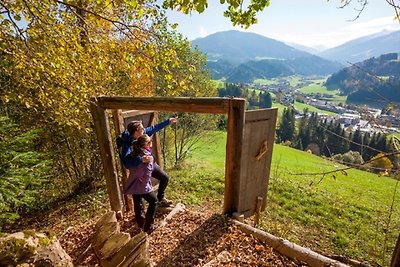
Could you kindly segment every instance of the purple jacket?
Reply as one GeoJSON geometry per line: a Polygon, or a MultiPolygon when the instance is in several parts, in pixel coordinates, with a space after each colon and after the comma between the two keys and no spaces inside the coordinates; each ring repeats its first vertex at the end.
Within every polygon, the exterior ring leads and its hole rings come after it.
{"type": "MultiPolygon", "coordinates": [[[[138,166],[129,168],[129,175],[127,180],[124,186],[124,194],[129,194],[133,195],[134,194],[140,195],[149,193],[153,191],[153,187],[151,181],[151,176],[153,169],[153,161],[148,163],[140,163],[138,166]]],[[[140,156],[148,155],[152,156],[151,150],[143,149],[142,148],[142,152],[140,156]]]]}

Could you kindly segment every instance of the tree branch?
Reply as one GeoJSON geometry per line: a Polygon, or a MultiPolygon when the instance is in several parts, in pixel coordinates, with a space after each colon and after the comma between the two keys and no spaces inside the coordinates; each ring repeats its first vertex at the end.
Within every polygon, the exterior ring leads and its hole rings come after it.
{"type": "Polygon", "coordinates": [[[5,11],[0,13],[7,14],[9,20],[12,24],[14,28],[17,35],[21,37],[21,38],[24,42],[26,47],[29,47],[27,43],[26,37],[25,37],[23,33],[24,31],[18,25],[14,20],[10,10],[2,3],[0,2],[1,7],[5,9],[5,11]]]}

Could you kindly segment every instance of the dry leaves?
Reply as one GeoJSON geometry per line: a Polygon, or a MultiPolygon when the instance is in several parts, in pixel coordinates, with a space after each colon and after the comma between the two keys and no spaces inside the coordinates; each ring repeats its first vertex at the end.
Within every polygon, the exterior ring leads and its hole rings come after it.
{"type": "Polygon", "coordinates": [[[216,214],[208,214],[185,211],[177,215],[164,227],[155,231],[149,238],[150,244],[150,253],[154,266],[259,266],[306,266],[294,262],[287,258],[273,251],[273,249],[253,237],[241,232],[236,226],[229,224],[227,219],[224,216],[216,214]]]}
{"type": "MultiPolygon", "coordinates": [[[[269,246],[253,237],[242,232],[234,225],[230,224],[228,219],[221,215],[208,210],[208,213],[191,211],[185,211],[177,214],[163,227],[159,228],[149,236],[149,250],[153,266],[203,266],[208,267],[219,266],[307,266],[295,262],[277,253],[269,246]]],[[[90,242],[94,231],[94,226],[101,214],[95,218],[91,218],[84,223],[64,228],[60,225],[53,225],[56,234],[67,253],[73,258],[75,266],[99,266],[96,258],[90,246],[90,242]]],[[[120,223],[121,231],[129,233],[133,236],[141,231],[134,225],[132,213],[128,213],[120,223]]],[[[158,209],[156,223],[161,222],[169,212],[158,209]]]]}

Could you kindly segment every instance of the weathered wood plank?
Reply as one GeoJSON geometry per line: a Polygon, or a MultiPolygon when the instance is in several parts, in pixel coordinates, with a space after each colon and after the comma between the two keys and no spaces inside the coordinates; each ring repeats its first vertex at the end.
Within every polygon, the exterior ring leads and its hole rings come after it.
{"type": "MultiPolygon", "coordinates": [[[[153,155],[155,155],[155,161],[159,166],[163,166],[162,163],[162,157],[159,133],[157,133],[153,135],[153,148],[152,146],[153,155]]],[[[158,113],[154,112],[153,112],[150,118],[150,122],[149,125],[154,125],[158,123],[158,113]]]]}
{"type": "Polygon", "coordinates": [[[103,245],[111,236],[120,232],[120,225],[116,222],[109,222],[111,223],[104,224],[96,233],[93,238],[92,245],[94,251],[96,255],[100,258],[101,258],[101,256],[100,251],[103,245]]]}
{"type": "Polygon", "coordinates": [[[124,245],[128,243],[131,238],[129,233],[120,232],[110,236],[103,245],[99,252],[101,258],[104,259],[110,258],[118,252],[124,245]]]}
{"type": "Polygon", "coordinates": [[[154,111],[146,110],[123,110],[121,114],[123,118],[126,118],[138,116],[148,114],[154,113],[154,111]]]}
{"type": "Polygon", "coordinates": [[[105,109],[99,106],[95,103],[91,101],[90,107],[91,113],[94,121],[96,133],[97,138],[101,157],[103,165],[104,173],[106,181],[107,191],[110,199],[111,209],[117,213],[117,218],[119,217],[118,215],[121,214],[122,208],[122,200],[120,188],[118,178],[113,148],[113,144],[111,139],[109,121],[105,109]]]}
{"type": "Polygon", "coordinates": [[[243,133],[244,125],[245,99],[230,99],[228,118],[228,129],[226,150],[225,173],[225,183],[224,204],[224,208],[223,212],[230,214],[237,211],[240,185],[240,177],[242,150],[243,133]]]}
{"type": "Polygon", "coordinates": [[[111,222],[117,222],[116,215],[114,211],[110,211],[105,214],[99,219],[95,225],[95,230],[97,231],[104,225],[111,222]]]}
{"type": "Polygon", "coordinates": [[[215,114],[228,113],[229,109],[229,102],[234,98],[229,98],[205,97],[201,98],[177,97],[138,97],[120,96],[112,97],[102,96],[94,98],[94,101],[97,101],[101,107],[108,109],[124,109],[128,110],[132,109],[141,110],[152,110],[163,111],[184,112],[207,113],[215,114]]]}
{"type": "Polygon", "coordinates": [[[151,265],[150,258],[148,250],[148,243],[147,238],[145,241],[140,243],[138,247],[133,251],[119,267],[150,267],[151,265]]]}
{"type": "Polygon", "coordinates": [[[254,227],[256,227],[259,223],[261,208],[263,200],[263,198],[261,197],[257,197],[256,202],[255,214],[254,219],[254,227]]]}
{"type": "Polygon", "coordinates": [[[184,211],[185,210],[185,206],[181,203],[177,203],[173,209],[169,213],[160,223],[157,229],[155,230],[157,230],[167,225],[168,221],[172,219],[172,217],[173,217],[177,214],[184,211]]]}
{"type": "MultiPolygon", "coordinates": [[[[118,136],[125,130],[124,125],[124,120],[122,114],[122,110],[118,109],[119,110],[114,110],[112,111],[114,124],[115,132],[116,136],[118,136]]],[[[123,185],[125,184],[128,178],[128,170],[127,170],[123,167],[120,157],[118,161],[120,168],[121,172],[121,181],[123,185]]],[[[124,195],[123,197],[126,209],[128,212],[133,210],[133,200],[128,195],[124,195]]],[[[118,167],[116,167],[117,169],[118,171],[118,167]]]]}
{"type": "Polygon", "coordinates": [[[256,209],[255,202],[258,196],[263,199],[261,211],[265,209],[266,199],[272,154],[275,135],[276,113],[277,115],[276,109],[267,109],[263,110],[246,111],[245,116],[245,122],[243,142],[242,155],[240,182],[240,187],[238,193],[239,199],[237,212],[243,213],[245,218],[253,215],[256,209]]]}
{"type": "Polygon", "coordinates": [[[132,238],[114,255],[108,259],[102,259],[99,264],[103,267],[126,266],[136,266],[131,263],[142,258],[144,258],[146,262],[149,262],[149,257],[147,247],[146,245],[147,243],[146,235],[143,231],[132,238]]]}

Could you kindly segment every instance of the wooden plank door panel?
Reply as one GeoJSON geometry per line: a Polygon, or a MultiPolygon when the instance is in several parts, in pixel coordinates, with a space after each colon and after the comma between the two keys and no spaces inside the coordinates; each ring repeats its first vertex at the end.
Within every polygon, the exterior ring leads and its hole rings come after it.
{"type": "Polygon", "coordinates": [[[245,118],[244,135],[242,145],[241,170],[239,189],[239,195],[237,211],[245,216],[245,218],[252,216],[255,213],[257,197],[263,198],[261,210],[265,209],[272,153],[275,136],[275,130],[277,114],[277,108],[271,109],[264,109],[260,110],[246,111],[245,118]]]}

